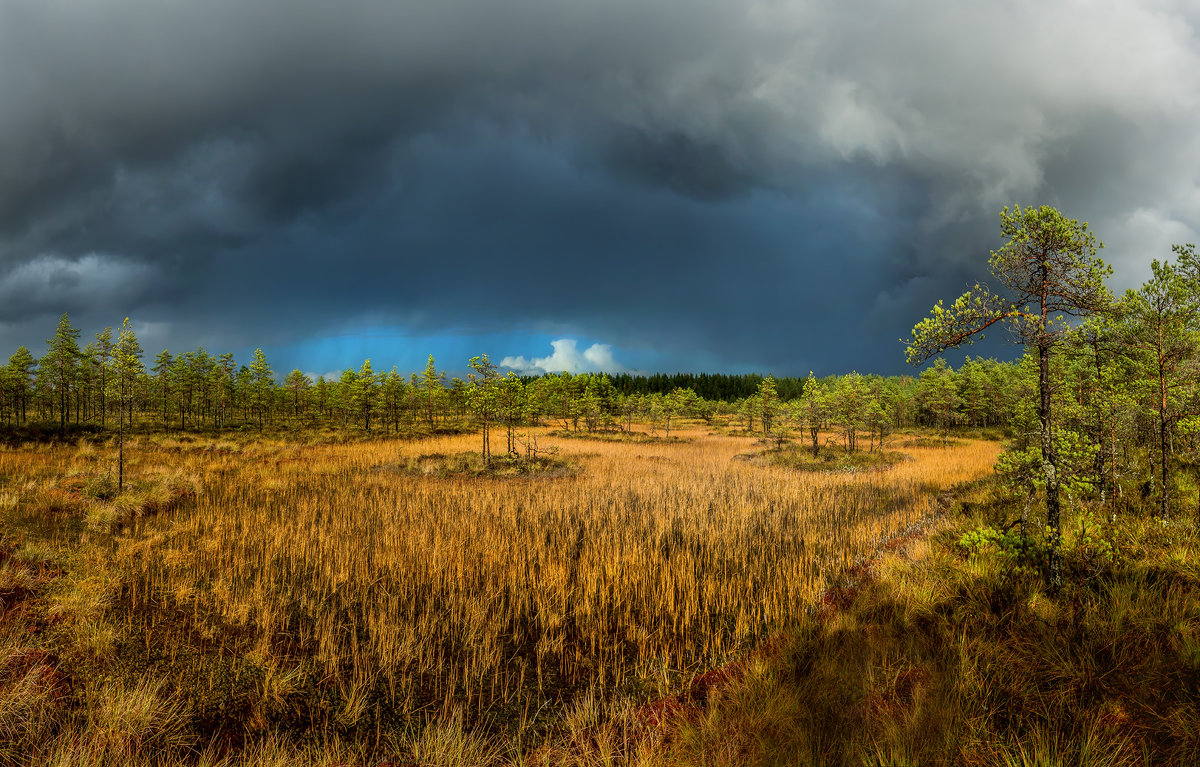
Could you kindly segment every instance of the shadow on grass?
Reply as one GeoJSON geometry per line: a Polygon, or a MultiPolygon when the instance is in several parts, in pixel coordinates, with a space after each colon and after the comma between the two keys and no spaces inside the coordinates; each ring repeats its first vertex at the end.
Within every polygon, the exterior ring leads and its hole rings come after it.
{"type": "Polygon", "coordinates": [[[1180,527],[1165,547],[1159,532],[1134,519],[1102,531],[1067,533],[1064,564],[1072,580],[1056,598],[1047,595],[1036,572],[1014,565],[997,550],[968,551],[957,544],[962,532],[982,520],[975,516],[938,535],[919,562],[908,559],[904,548],[886,555],[841,594],[826,594],[826,608],[788,636],[785,647],[775,657],[754,666],[739,684],[711,697],[702,711],[681,723],[670,751],[673,763],[716,765],[785,764],[846,765],[1190,765],[1200,763],[1200,573],[1194,531],[1180,527]],[[1116,555],[1097,558],[1094,538],[1099,534],[1119,543],[1116,555]]]}

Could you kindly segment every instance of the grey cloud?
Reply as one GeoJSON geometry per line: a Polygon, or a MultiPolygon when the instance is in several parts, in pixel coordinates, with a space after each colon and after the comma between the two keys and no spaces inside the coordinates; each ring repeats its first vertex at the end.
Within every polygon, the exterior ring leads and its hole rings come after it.
{"type": "Polygon", "coordinates": [[[9,324],[0,340],[20,344],[31,314],[142,313],[174,344],[202,333],[290,337],[369,319],[422,327],[544,324],[617,343],[713,347],[733,364],[890,369],[899,363],[894,343],[937,297],[950,296],[982,274],[988,249],[998,245],[997,210],[1006,203],[1050,202],[1094,224],[1127,283],[1175,238],[1195,240],[1200,227],[1200,50],[1195,9],[1187,2],[1114,3],[1088,12],[1068,3],[867,2],[776,0],[418,2],[237,0],[179,3],[150,0],[11,0],[0,6],[0,287],[9,324]],[[94,296],[63,281],[73,274],[109,282],[94,296]]]}
{"type": "Polygon", "coordinates": [[[61,312],[62,303],[86,302],[98,304],[110,310],[117,309],[124,303],[139,296],[154,280],[154,269],[149,265],[97,253],[90,253],[78,258],[68,258],[44,255],[18,265],[6,272],[0,272],[0,323],[17,321],[27,316],[61,312]]]}

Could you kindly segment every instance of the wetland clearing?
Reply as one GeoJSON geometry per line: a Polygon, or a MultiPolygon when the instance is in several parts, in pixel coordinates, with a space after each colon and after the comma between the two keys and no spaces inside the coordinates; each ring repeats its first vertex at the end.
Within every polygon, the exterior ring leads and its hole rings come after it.
{"type": "Polygon", "coordinates": [[[358,441],[144,435],[127,447],[127,475],[137,479],[120,495],[109,484],[111,444],[50,445],[0,451],[4,513],[23,534],[6,569],[41,558],[66,560],[68,573],[49,583],[43,645],[58,659],[56,668],[94,696],[150,695],[180,746],[302,733],[384,749],[441,721],[512,741],[535,742],[581,705],[597,718],[609,707],[670,694],[694,677],[740,656],[813,611],[825,587],[888,540],[931,519],[947,489],[990,473],[1000,444],[964,438],[950,445],[897,433],[887,446],[901,458],[878,469],[803,471],[741,459],[765,449],[760,439],[694,424],[675,430],[672,440],[560,438],[531,430],[550,470],[528,474],[442,470],[453,456],[469,467],[476,434],[358,441]]]}

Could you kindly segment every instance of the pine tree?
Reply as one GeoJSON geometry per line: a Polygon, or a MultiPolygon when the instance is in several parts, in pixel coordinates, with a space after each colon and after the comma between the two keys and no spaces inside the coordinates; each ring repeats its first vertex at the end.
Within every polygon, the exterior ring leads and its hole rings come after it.
{"type": "Polygon", "coordinates": [[[499,381],[497,396],[498,414],[506,429],[506,450],[509,455],[513,456],[517,455],[516,428],[518,424],[524,416],[526,404],[526,394],[524,385],[520,379],[514,372],[510,371],[506,376],[499,381]]]}
{"type": "Polygon", "coordinates": [[[1149,398],[1157,423],[1160,478],[1159,487],[1160,517],[1165,520],[1170,516],[1171,490],[1170,469],[1173,439],[1178,422],[1190,412],[1183,407],[1187,389],[1194,385],[1194,371],[1187,368],[1186,363],[1196,356],[1195,334],[1200,330],[1200,267],[1193,245],[1173,246],[1178,259],[1177,265],[1153,260],[1151,279],[1138,290],[1127,293],[1126,302],[1134,325],[1132,344],[1146,354],[1151,392],[1149,398]]]}
{"type": "Polygon", "coordinates": [[[292,402],[292,415],[294,420],[299,420],[300,415],[305,406],[311,386],[311,380],[300,369],[295,369],[285,378],[284,386],[290,395],[292,402]]]}
{"type": "Polygon", "coordinates": [[[261,348],[257,348],[254,352],[249,366],[250,378],[250,404],[257,417],[259,428],[263,428],[265,416],[272,402],[274,390],[274,373],[268,363],[265,355],[261,348]]]}
{"type": "Polygon", "coordinates": [[[428,426],[431,431],[435,428],[435,411],[444,394],[444,384],[445,374],[437,371],[435,364],[434,356],[430,354],[421,381],[424,399],[424,409],[428,426]]]}
{"type": "Polygon", "coordinates": [[[114,330],[110,327],[106,327],[103,331],[96,334],[96,349],[95,354],[100,375],[100,405],[101,427],[106,428],[107,404],[107,376],[111,363],[113,351],[112,335],[114,330]]]}
{"type": "Polygon", "coordinates": [[[48,350],[43,360],[43,369],[49,373],[49,382],[54,388],[60,416],[60,429],[65,430],[69,419],[71,386],[75,378],[81,355],[78,340],[80,332],[71,325],[68,313],[64,313],[58,323],[54,336],[47,340],[48,350]]]}
{"type": "Polygon", "coordinates": [[[364,430],[371,432],[371,417],[373,410],[378,383],[377,378],[371,366],[370,359],[366,359],[356,376],[353,389],[353,399],[357,411],[363,419],[364,430]]]}
{"type": "Polygon", "coordinates": [[[315,413],[321,417],[326,418],[328,414],[328,406],[330,399],[330,386],[323,375],[319,375],[314,388],[314,392],[313,405],[315,413]]]}
{"type": "Polygon", "coordinates": [[[126,414],[132,415],[132,404],[137,380],[144,370],[141,360],[143,351],[135,335],[128,317],[122,323],[117,342],[113,351],[115,382],[118,398],[119,458],[118,491],[123,490],[124,467],[124,450],[126,414]]]}
{"type": "Polygon", "coordinates": [[[683,387],[675,387],[663,400],[663,410],[666,422],[665,436],[669,438],[672,418],[683,416],[691,412],[697,400],[697,396],[692,389],[683,387]]]}
{"type": "Polygon", "coordinates": [[[1129,346],[1128,300],[1123,300],[1114,304],[1113,311],[1104,315],[1094,315],[1076,328],[1069,338],[1068,350],[1073,359],[1073,374],[1080,392],[1079,406],[1088,415],[1079,426],[1096,450],[1092,470],[1092,483],[1102,503],[1109,502],[1117,488],[1117,437],[1118,419],[1134,410],[1134,390],[1132,384],[1138,377],[1129,346]]]}
{"type": "Polygon", "coordinates": [[[809,432],[811,447],[814,459],[818,457],[819,451],[819,430],[824,427],[828,418],[829,408],[829,396],[826,388],[816,380],[814,374],[810,371],[801,395],[801,407],[809,432]]]}
{"type": "Polygon", "coordinates": [[[346,368],[342,373],[332,390],[333,409],[337,411],[339,423],[343,425],[347,423],[356,407],[354,395],[357,386],[358,372],[351,368],[346,368]]]}
{"type": "Polygon", "coordinates": [[[488,354],[470,358],[469,366],[474,372],[469,375],[468,397],[472,407],[480,421],[482,428],[482,455],[485,465],[491,464],[490,440],[490,425],[495,413],[496,386],[500,379],[496,365],[490,361],[488,354]]]}
{"type": "Polygon", "coordinates": [[[1061,526],[1059,461],[1054,441],[1050,357],[1069,327],[1061,315],[1084,316],[1107,309],[1112,299],[1103,282],[1112,270],[1095,256],[1100,245],[1086,224],[1067,218],[1051,206],[1017,208],[1011,214],[1006,207],[1001,214],[1001,232],[1007,243],[990,255],[990,273],[1010,293],[1007,299],[978,284],[947,309],[940,301],[933,308],[932,315],[916,325],[906,353],[911,364],[918,364],[952,347],[967,343],[993,325],[1007,321],[1019,339],[1037,352],[1038,375],[1041,470],[1045,490],[1049,551],[1046,574],[1051,592],[1061,587],[1061,526]]]}
{"type": "Polygon", "coordinates": [[[757,392],[757,404],[759,411],[759,418],[762,425],[764,436],[769,436],[773,427],[776,423],[780,401],[774,378],[768,375],[759,385],[757,392]]]}
{"type": "Polygon", "coordinates": [[[236,386],[235,372],[237,367],[232,353],[222,353],[217,359],[213,374],[215,380],[216,414],[216,423],[218,427],[225,425],[227,418],[227,411],[232,408],[235,400],[236,386]]]}
{"type": "Polygon", "coordinates": [[[191,357],[191,370],[190,381],[194,391],[195,415],[196,422],[202,425],[205,419],[212,417],[217,361],[202,347],[198,347],[191,357]]]}
{"type": "Polygon", "coordinates": [[[855,372],[837,378],[831,393],[831,410],[834,417],[842,427],[845,446],[848,452],[855,452],[857,448],[857,434],[864,421],[864,409],[866,402],[865,386],[861,375],[855,372]]]}
{"type": "Polygon", "coordinates": [[[399,418],[405,397],[405,382],[395,366],[383,378],[381,386],[385,423],[385,434],[389,428],[395,431],[399,431],[399,418]]]}
{"type": "Polygon", "coordinates": [[[959,408],[964,402],[959,393],[959,385],[953,370],[940,356],[933,365],[921,372],[918,381],[917,397],[923,408],[927,410],[943,435],[943,443],[948,444],[950,427],[961,419],[959,408]]]}
{"type": "Polygon", "coordinates": [[[37,361],[25,346],[20,346],[9,359],[8,367],[9,375],[9,384],[12,388],[14,399],[14,420],[16,416],[18,401],[20,412],[20,423],[24,424],[27,420],[27,405],[32,383],[33,371],[37,365],[37,361]]]}
{"type": "Polygon", "coordinates": [[[155,363],[151,370],[154,374],[154,389],[156,398],[160,405],[160,414],[163,424],[163,428],[169,431],[170,398],[173,390],[174,357],[168,350],[164,349],[155,358],[155,363]]]}

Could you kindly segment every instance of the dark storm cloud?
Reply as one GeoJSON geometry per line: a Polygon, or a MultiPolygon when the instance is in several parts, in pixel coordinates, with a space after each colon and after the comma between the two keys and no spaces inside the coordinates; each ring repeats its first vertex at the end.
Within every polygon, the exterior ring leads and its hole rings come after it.
{"type": "Polygon", "coordinates": [[[951,297],[979,276],[997,235],[997,209],[1010,202],[1049,202],[1093,223],[1127,284],[1143,278],[1147,262],[1200,229],[1200,59],[1195,12],[1187,2],[1065,4],[859,3],[707,0],[442,2],[312,1],[10,0],[0,6],[0,344],[37,343],[64,308],[88,328],[140,316],[153,342],[233,348],[389,323],[422,334],[498,327],[580,334],[622,347],[654,347],[681,366],[699,348],[730,362],[792,372],[899,368],[898,338],[939,297],[951,297]]]}
{"type": "Polygon", "coordinates": [[[726,155],[724,147],[714,142],[703,144],[680,132],[658,134],[629,129],[616,132],[600,150],[598,158],[612,173],[640,185],[670,189],[682,195],[705,200],[718,201],[743,195],[755,186],[755,178],[747,170],[740,168],[726,155]]]}

